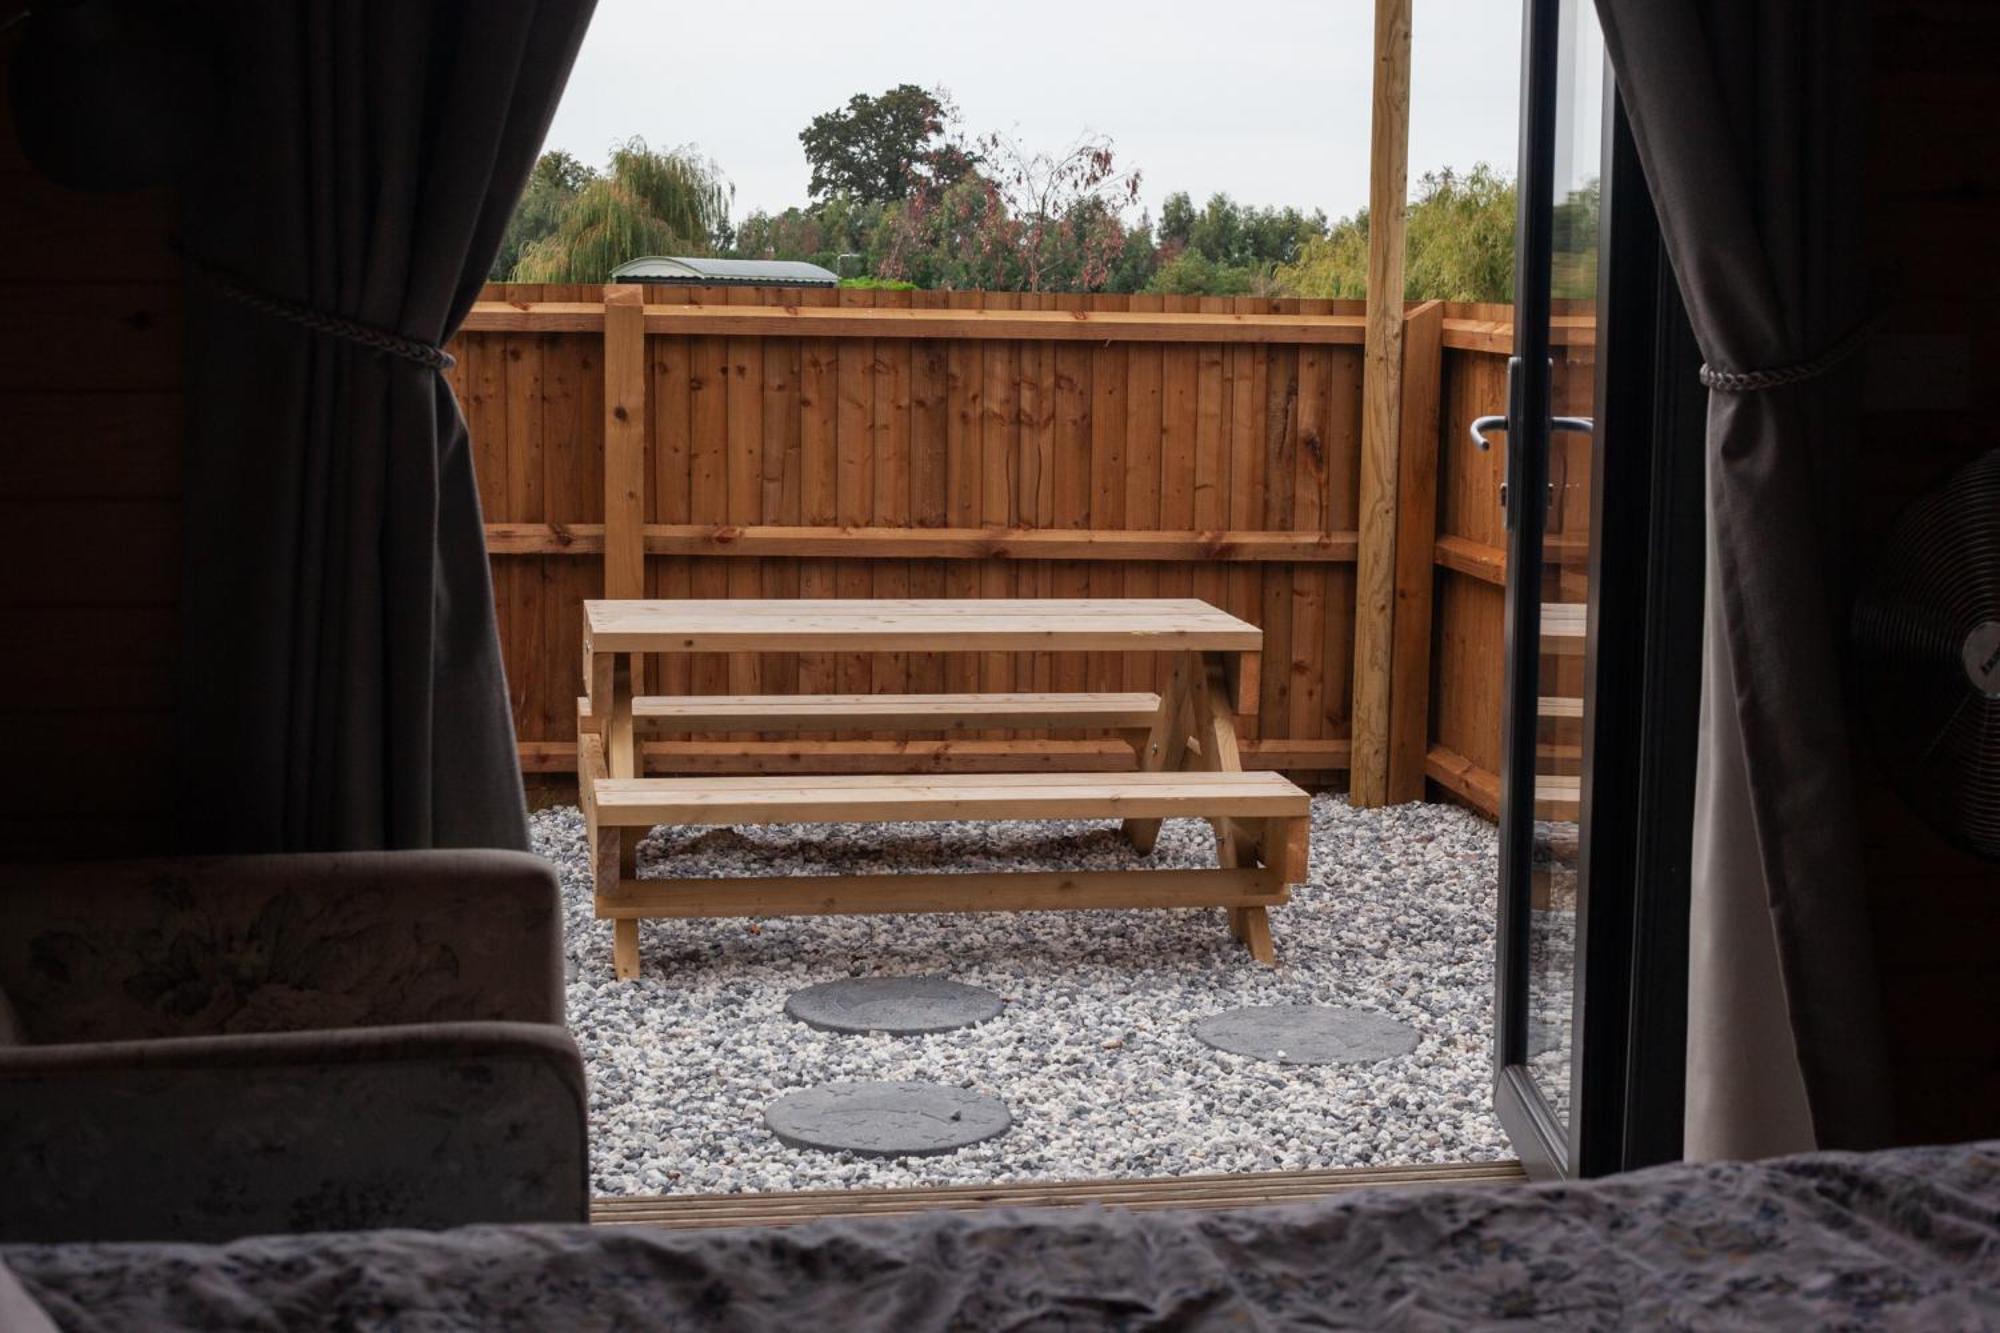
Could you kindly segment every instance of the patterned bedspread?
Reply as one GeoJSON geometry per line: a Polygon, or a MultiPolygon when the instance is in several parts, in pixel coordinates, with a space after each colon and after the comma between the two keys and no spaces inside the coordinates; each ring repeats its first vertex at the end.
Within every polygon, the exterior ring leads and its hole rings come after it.
{"type": "Polygon", "coordinates": [[[13,1247],[0,1256],[61,1329],[471,1329],[966,1330],[1386,1328],[2000,1329],[2000,1142],[1859,1155],[1817,1154],[1762,1164],[1666,1168],[1586,1185],[1362,1193],[1320,1203],[1233,1212],[1123,1213],[1095,1210],[950,1214],[762,1230],[691,1232],[551,1226],[258,1238],[215,1247],[166,1245],[13,1247]]]}

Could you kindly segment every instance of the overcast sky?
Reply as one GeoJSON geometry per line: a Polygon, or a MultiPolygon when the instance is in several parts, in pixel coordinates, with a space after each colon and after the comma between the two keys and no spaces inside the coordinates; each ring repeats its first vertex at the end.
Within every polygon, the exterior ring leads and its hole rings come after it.
{"type": "MultiPolygon", "coordinates": [[[[1005,129],[1033,149],[1065,146],[1086,128],[1112,136],[1121,165],[1142,171],[1142,202],[1156,215],[1165,195],[1183,188],[1200,201],[1219,189],[1249,204],[1318,207],[1337,217],[1367,202],[1372,0],[999,0],[970,4],[931,0],[872,0],[866,5],[793,0],[671,5],[657,0],[601,0],[548,141],[600,165],[612,141],[640,133],[656,146],[694,145],[719,162],[737,191],[732,216],[804,203],[809,173],[797,136],[813,115],[904,82],[946,88],[958,102],[968,135],[1005,129]]],[[[1488,162],[1512,175],[1515,157],[1520,0],[1417,0],[1413,41],[1412,182],[1426,169],[1488,162]]]]}

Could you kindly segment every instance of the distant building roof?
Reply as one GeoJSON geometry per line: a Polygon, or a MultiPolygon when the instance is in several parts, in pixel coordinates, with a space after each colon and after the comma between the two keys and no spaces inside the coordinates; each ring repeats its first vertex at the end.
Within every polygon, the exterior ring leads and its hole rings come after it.
{"type": "Polygon", "coordinates": [[[619,282],[675,284],[719,284],[832,287],[838,285],[838,275],[816,265],[798,261],[745,260],[687,257],[646,256],[623,263],[613,270],[612,279],[619,282]]]}

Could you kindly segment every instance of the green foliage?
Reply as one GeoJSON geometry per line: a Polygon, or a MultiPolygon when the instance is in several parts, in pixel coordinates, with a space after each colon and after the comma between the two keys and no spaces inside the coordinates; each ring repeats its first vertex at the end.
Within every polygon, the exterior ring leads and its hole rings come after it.
{"type": "Polygon", "coordinates": [[[1186,192],[1177,192],[1166,199],[1162,214],[1162,241],[1199,254],[1215,266],[1257,269],[1295,262],[1307,241],[1326,235],[1328,223],[1323,212],[1305,213],[1294,207],[1282,208],[1243,206],[1221,192],[1213,194],[1198,213],[1186,192]]]}
{"type": "MultiPolygon", "coordinates": [[[[814,262],[859,287],[1365,298],[1367,291],[1369,217],[1366,208],[1330,224],[1323,211],[1241,205],[1220,191],[1198,207],[1186,190],[1167,195],[1158,219],[1126,220],[1138,197],[1139,174],[1117,166],[1109,138],[1087,132],[1059,151],[1032,150],[999,133],[968,143],[957,131],[957,112],[943,92],[906,83],[815,117],[800,135],[811,167],[809,202],[774,213],[760,210],[729,226],[730,191],[717,166],[687,148],[656,153],[637,137],[617,146],[601,172],[558,150],[539,159],[506,231],[493,275],[530,282],[597,282],[623,261],[652,252],[814,262]]],[[[1406,298],[1490,301],[1511,300],[1515,191],[1508,179],[1481,163],[1465,173],[1445,169],[1422,176],[1407,216],[1406,298]]],[[[1595,286],[1598,188],[1588,180],[1555,210],[1557,297],[1590,297],[1595,286]]]]}
{"type": "Polygon", "coordinates": [[[1018,256],[1007,237],[1004,206],[988,181],[975,177],[960,181],[940,191],[920,193],[887,208],[867,250],[870,271],[926,289],[973,290],[1020,290],[1025,284],[1018,256]]]}
{"type": "Polygon", "coordinates": [[[1552,220],[1552,295],[1559,299],[1593,299],[1596,293],[1598,248],[1597,241],[1601,193],[1599,179],[1592,177],[1570,193],[1564,201],[1554,206],[1552,220]]]}
{"type": "MultiPolygon", "coordinates": [[[[1483,163],[1462,175],[1447,169],[1422,176],[1417,199],[1410,207],[1406,225],[1405,298],[1468,301],[1508,301],[1512,299],[1515,195],[1513,184],[1483,163]]],[[[1325,236],[1307,241],[1295,262],[1279,266],[1276,283],[1285,294],[1310,297],[1365,298],[1367,287],[1368,255],[1368,217],[1365,209],[1333,225],[1325,236]]]]}
{"type": "Polygon", "coordinates": [[[1138,175],[1118,168],[1109,139],[1088,133],[1057,151],[1031,150],[1000,134],[980,140],[982,167],[951,182],[928,185],[886,210],[870,250],[871,272],[927,288],[1044,291],[1103,290],[1127,250],[1122,214],[1136,196],[1138,175]]]}
{"type": "Polygon", "coordinates": [[[842,194],[805,208],[791,207],[776,215],[761,210],[748,216],[735,230],[732,244],[725,251],[730,257],[750,259],[795,260],[817,264],[837,273],[843,272],[843,256],[866,256],[884,217],[884,205],[858,201],[842,194]]]}
{"type": "Polygon", "coordinates": [[[502,237],[502,244],[488,275],[492,281],[504,281],[513,273],[524,250],[554,232],[566,212],[582,189],[597,177],[594,170],[563,150],[550,150],[539,157],[502,237]]]}
{"type": "Polygon", "coordinates": [[[511,276],[514,281],[546,283],[605,282],[616,265],[647,254],[713,254],[730,235],[728,217],[730,191],[717,166],[686,148],[659,153],[636,136],[613,149],[609,170],[585,183],[561,212],[556,227],[524,248],[511,276]]]}
{"type": "Polygon", "coordinates": [[[894,291],[917,290],[916,284],[906,281],[867,276],[841,279],[839,286],[843,288],[862,290],[889,290],[894,291]]]}
{"type": "Polygon", "coordinates": [[[1162,210],[1160,267],[1146,290],[1170,293],[1222,295],[1247,294],[1270,289],[1278,266],[1297,263],[1306,246],[1327,235],[1327,220],[1322,212],[1307,214],[1296,208],[1242,206],[1223,193],[1216,193],[1197,211],[1186,191],[1169,195],[1162,210]]]}
{"type": "Polygon", "coordinates": [[[1169,195],[1163,205],[1159,229],[1161,245],[1185,249],[1190,243],[1196,215],[1189,194],[1185,191],[1178,191],[1169,195]]]}
{"type": "Polygon", "coordinates": [[[1448,169],[1426,174],[1421,180],[1418,200],[1411,208],[1408,222],[1405,285],[1407,299],[1510,302],[1513,292],[1516,195],[1512,182],[1483,163],[1461,176],[1448,169]]]}
{"type": "Polygon", "coordinates": [[[1158,268],[1144,290],[1155,293],[1191,295],[1252,295],[1262,275],[1259,270],[1246,266],[1218,265],[1198,251],[1190,249],[1182,252],[1158,268]]]}
{"type": "Polygon", "coordinates": [[[1111,264],[1104,289],[1122,294],[1146,291],[1160,265],[1159,248],[1154,239],[1150,218],[1142,217],[1140,224],[1126,232],[1123,246],[1111,264]]]}
{"type": "Polygon", "coordinates": [[[1279,267],[1275,276],[1278,290],[1286,295],[1321,298],[1362,299],[1366,296],[1368,261],[1368,214],[1365,208],[1333,225],[1326,236],[1307,243],[1297,262],[1279,267]]]}
{"type": "Polygon", "coordinates": [[[927,183],[947,185],[963,176],[973,158],[956,143],[949,129],[957,113],[945,94],[904,83],[876,97],[856,93],[844,107],[815,116],[799,137],[812,172],[807,192],[814,201],[842,195],[865,203],[886,204],[902,200],[927,183]]]}

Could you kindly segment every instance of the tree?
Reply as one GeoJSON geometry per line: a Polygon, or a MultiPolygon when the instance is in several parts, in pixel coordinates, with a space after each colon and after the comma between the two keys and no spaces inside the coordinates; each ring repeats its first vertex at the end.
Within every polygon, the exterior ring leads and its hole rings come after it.
{"type": "Polygon", "coordinates": [[[620,263],[648,254],[712,254],[729,240],[728,206],[731,192],[718,167],[689,147],[663,152],[650,149],[642,138],[635,137],[614,148],[608,170],[585,184],[563,211],[555,229],[525,248],[512,276],[515,281],[549,283],[604,282],[620,263]]]}
{"type": "Polygon", "coordinates": [[[1127,246],[1123,214],[1136,198],[1140,175],[1117,167],[1113,145],[1105,135],[1084,134],[1060,151],[1029,150],[1007,135],[992,134],[979,141],[981,167],[954,182],[929,184],[887,211],[872,254],[875,274],[932,287],[1041,291],[1102,289],[1127,246]]]}
{"type": "Polygon", "coordinates": [[[1482,162],[1461,176],[1449,169],[1428,173],[1420,179],[1418,200],[1409,213],[1405,287],[1408,298],[1503,302],[1512,300],[1517,196],[1512,182],[1482,162]]]}
{"type": "Polygon", "coordinates": [[[507,226],[489,275],[492,281],[506,281],[513,272],[524,250],[553,232],[580,191],[597,177],[595,170],[564,150],[550,150],[539,157],[507,226]]]}
{"type": "Polygon", "coordinates": [[[1138,199],[1140,172],[1122,170],[1116,165],[1114,145],[1108,136],[1086,132],[1060,150],[1029,150],[1007,134],[993,133],[980,140],[987,178],[1000,206],[993,215],[1012,227],[1025,290],[1089,290],[1101,287],[1124,244],[1122,214],[1138,199]]]}
{"type": "Polygon", "coordinates": [[[1361,299],[1367,295],[1369,212],[1364,208],[1332,225],[1326,236],[1308,242],[1295,262],[1280,267],[1275,274],[1279,290],[1288,295],[1322,298],[1361,299]]]}
{"type": "Polygon", "coordinates": [[[1160,269],[1147,290],[1173,293],[1223,295],[1259,292],[1271,289],[1276,267],[1296,262],[1306,243],[1324,236],[1328,228],[1323,212],[1307,214],[1294,207],[1280,208],[1243,206],[1218,191],[1197,211],[1186,191],[1168,196],[1162,214],[1160,269]]]}
{"type": "Polygon", "coordinates": [[[728,253],[733,257],[752,259],[802,260],[839,272],[843,255],[867,255],[886,212],[883,205],[858,201],[847,195],[837,195],[807,208],[791,207],[776,215],[761,211],[751,214],[737,227],[728,253]]]}
{"type": "Polygon", "coordinates": [[[816,201],[843,195],[859,201],[885,205],[905,199],[924,185],[947,186],[961,178],[972,165],[972,157],[958,144],[950,128],[956,123],[956,110],[946,94],[904,83],[876,97],[856,93],[844,107],[815,116],[799,137],[811,168],[808,196],[816,201]]]}
{"type": "Polygon", "coordinates": [[[1189,247],[1196,215],[1189,194],[1185,191],[1178,191],[1169,195],[1163,204],[1159,232],[1162,246],[1183,249],[1189,247]]]}
{"type": "Polygon", "coordinates": [[[868,257],[872,274],[930,289],[971,290],[1018,290],[1021,284],[1017,234],[991,181],[974,175],[942,188],[921,191],[887,208],[871,240],[868,257]]]}
{"type": "Polygon", "coordinates": [[[1597,242],[1601,193],[1599,179],[1593,176],[1584,181],[1552,209],[1552,294],[1558,298],[1589,300],[1596,296],[1598,247],[1597,242]]]}
{"type": "Polygon", "coordinates": [[[1114,292],[1133,293],[1146,290],[1160,264],[1160,250],[1154,238],[1150,217],[1143,214],[1137,226],[1127,230],[1123,247],[1111,267],[1104,289],[1114,292]]]}
{"type": "Polygon", "coordinates": [[[1147,292],[1186,295],[1246,295],[1252,293],[1261,274],[1246,266],[1218,266],[1198,250],[1187,249],[1160,265],[1145,288],[1147,292]]]}
{"type": "MultiPolygon", "coordinates": [[[[1425,174],[1419,181],[1418,198],[1409,208],[1406,225],[1405,298],[1504,302],[1512,299],[1515,193],[1512,183],[1482,162],[1463,175],[1448,169],[1425,174]]],[[[1368,263],[1368,213],[1364,209],[1334,225],[1325,236],[1307,242],[1296,261],[1278,269],[1280,289],[1295,296],[1357,298],[1366,296],[1368,263]]]]}

